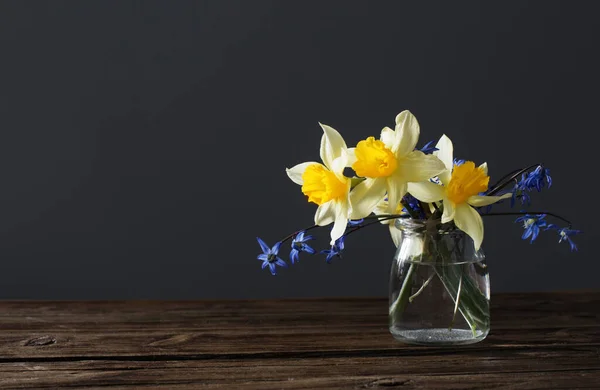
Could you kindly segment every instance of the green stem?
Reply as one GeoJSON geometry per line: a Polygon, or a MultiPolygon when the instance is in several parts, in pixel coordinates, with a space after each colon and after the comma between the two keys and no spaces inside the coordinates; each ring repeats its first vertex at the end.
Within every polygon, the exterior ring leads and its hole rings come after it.
{"type": "Polygon", "coordinates": [[[410,297],[410,293],[412,289],[412,277],[417,267],[416,263],[411,263],[404,279],[403,284],[401,288],[398,296],[392,305],[389,310],[389,315],[394,317],[395,321],[399,321],[404,310],[408,302],[410,297]]]}
{"type": "Polygon", "coordinates": [[[494,185],[489,189],[486,195],[494,195],[507,185],[517,178],[522,174],[530,170],[539,166],[543,166],[543,164],[534,164],[530,166],[522,169],[520,169],[512,172],[502,178],[494,185]]]}
{"type": "Polygon", "coordinates": [[[456,316],[457,311],[459,306],[462,289],[462,283],[463,279],[462,274],[459,282],[457,294],[455,300],[455,305],[454,309],[453,316],[449,329],[451,330],[454,324],[454,323],[456,316]]]}
{"type": "Polygon", "coordinates": [[[422,292],[425,288],[431,281],[435,275],[435,273],[432,273],[429,278],[425,281],[416,293],[409,297],[409,303],[412,303],[415,298],[422,293],[422,292]]]}
{"type": "Polygon", "coordinates": [[[460,300],[457,307],[463,317],[471,329],[475,337],[477,328],[483,329],[487,327],[489,323],[488,308],[487,299],[479,289],[468,276],[464,277],[464,272],[459,265],[455,265],[448,267],[442,267],[436,266],[435,270],[440,280],[451,297],[458,296],[460,290],[460,300]],[[460,267],[460,270],[456,270],[455,267],[460,267]]]}
{"type": "Polygon", "coordinates": [[[457,309],[459,311],[471,329],[475,337],[476,335],[475,331],[478,327],[483,328],[487,327],[489,321],[488,312],[487,299],[481,292],[478,287],[465,272],[462,264],[445,264],[445,259],[451,259],[455,251],[457,259],[463,258],[463,249],[460,245],[460,240],[454,239],[454,245],[451,249],[448,242],[436,246],[436,250],[439,259],[443,260],[442,265],[435,265],[434,270],[446,290],[455,303],[454,314],[450,326],[452,329],[457,309]]]}

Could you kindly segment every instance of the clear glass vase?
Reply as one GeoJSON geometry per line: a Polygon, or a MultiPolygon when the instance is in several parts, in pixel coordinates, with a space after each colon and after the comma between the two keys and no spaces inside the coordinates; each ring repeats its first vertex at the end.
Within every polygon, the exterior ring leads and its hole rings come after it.
{"type": "Polygon", "coordinates": [[[490,327],[489,303],[490,295],[489,277],[484,255],[481,249],[476,251],[472,239],[466,234],[455,227],[453,223],[443,224],[439,221],[426,221],[410,219],[397,219],[394,226],[401,231],[401,242],[397,249],[391,269],[389,295],[389,329],[394,338],[402,342],[413,344],[445,346],[476,343],[484,339],[488,334],[490,327]]]}

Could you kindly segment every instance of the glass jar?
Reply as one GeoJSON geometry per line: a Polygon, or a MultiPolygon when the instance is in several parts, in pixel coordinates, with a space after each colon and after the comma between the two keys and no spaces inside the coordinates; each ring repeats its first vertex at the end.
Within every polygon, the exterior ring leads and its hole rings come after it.
{"type": "Polygon", "coordinates": [[[442,224],[437,220],[396,219],[395,226],[401,233],[401,241],[397,249],[391,269],[389,289],[389,329],[394,338],[405,343],[437,346],[467,344],[479,342],[487,336],[490,328],[489,302],[490,296],[489,278],[483,250],[475,250],[473,240],[452,223],[442,224]]]}

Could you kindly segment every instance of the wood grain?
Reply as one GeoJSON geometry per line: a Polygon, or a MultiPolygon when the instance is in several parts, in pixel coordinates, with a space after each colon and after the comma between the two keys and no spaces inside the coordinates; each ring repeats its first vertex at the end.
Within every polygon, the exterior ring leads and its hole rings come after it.
{"type": "Polygon", "coordinates": [[[0,303],[0,388],[139,388],[190,389],[200,388],[263,389],[404,388],[475,389],[579,388],[600,389],[600,292],[577,292],[512,294],[495,295],[492,300],[492,330],[487,339],[478,344],[454,348],[432,348],[400,344],[391,337],[387,328],[387,300],[378,298],[235,301],[168,301],[62,302],[6,301],[0,303]]]}

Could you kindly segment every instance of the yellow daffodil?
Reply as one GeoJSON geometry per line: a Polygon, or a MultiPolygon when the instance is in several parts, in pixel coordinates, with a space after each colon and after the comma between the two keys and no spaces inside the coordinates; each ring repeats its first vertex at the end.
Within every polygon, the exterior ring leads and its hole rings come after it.
{"type": "Polygon", "coordinates": [[[460,165],[454,165],[453,154],[453,144],[447,136],[443,135],[436,145],[437,150],[434,154],[444,163],[446,170],[438,175],[440,185],[429,181],[409,184],[408,189],[409,193],[422,202],[432,203],[442,201],[443,205],[442,224],[453,220],[458,228],[466,233],[473,239],[476,250],[480,248],[484,234],[483,222],[480,213],[473,207],[480,207],[489,205],[511,196],[511,194],[506,194],[502,196],[481,196],[480,193],[488,190],[489,180],[487,164],[483,163],[478,167],[471,161],[467,161],[460,165]]]}
{"type": "Polygon", "coordinates": [[[387,213],[394,213],[400,201],[407,191],[407,183],[425,181],[438,174],[444,170],[444,165],[437,157],[415,150],[420,130],[416,118],[408,111],[404,111],[397,115],[395,130],[387,127],[382,130],[379,141],[371,137],[358,143],[355,149],[349,151],[355,155],[356,160],[352,166],[358,176],[367,178],[352,190],[350,197],[353,211],[352,218],[357,219],[363,218],[371,213],[387,192],[388,202],[387,213]]]}
{"type": "Polygon", "coordinates": [[[343,138],[336,130],[326,125],[320,124],[324,132],[321,141],[320,154],[323,164],[316,162],[305,162],[285,170],[291,180],[302,186],[302,192],[308,197],[308,201],[319,205],[314,218],[316,225],[323,226],[334,223],[331,233],[331,245],[344,234],[352,210],[349,200],[349,195],[351,187],[351,179],[343,175],[344,169],[352,164],[354,160],[353,156],[349,151],[343,138]]]}

